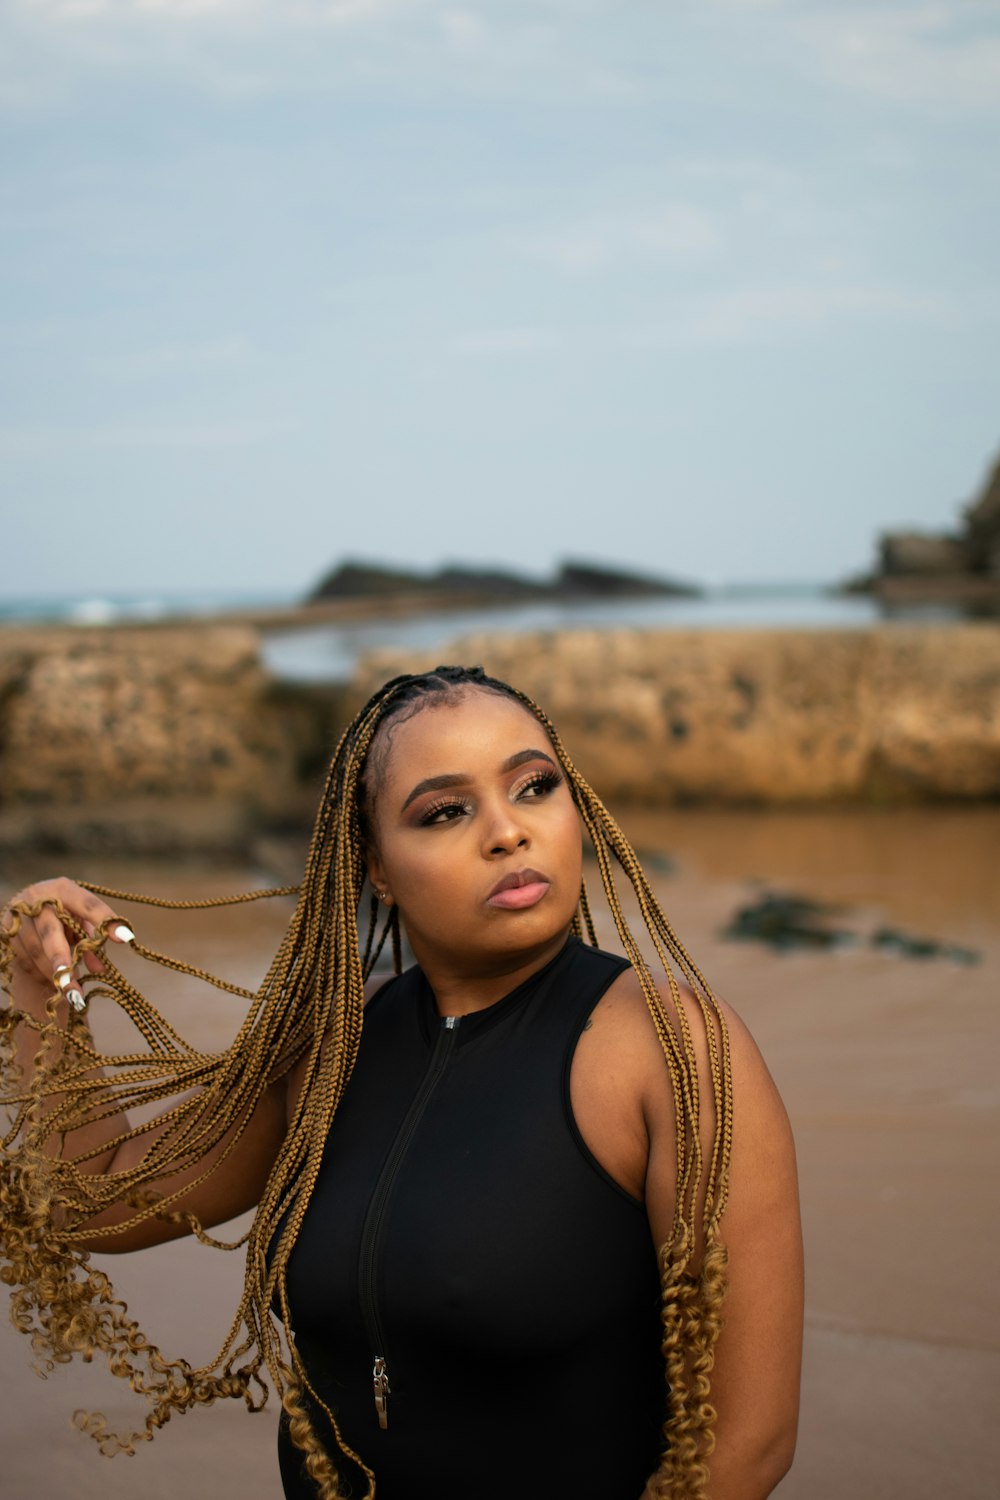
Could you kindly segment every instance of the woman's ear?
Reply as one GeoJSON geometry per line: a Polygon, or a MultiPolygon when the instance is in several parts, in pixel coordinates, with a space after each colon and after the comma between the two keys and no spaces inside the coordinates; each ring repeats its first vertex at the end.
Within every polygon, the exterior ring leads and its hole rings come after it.
{"type": "Polygon", "coordinates": [[[368,879],[377,898],[388,907],[393,904],[391,895],[388,890],[382,866],[377,851],[370,846],[366,855],[366,860],[368,879]]]}

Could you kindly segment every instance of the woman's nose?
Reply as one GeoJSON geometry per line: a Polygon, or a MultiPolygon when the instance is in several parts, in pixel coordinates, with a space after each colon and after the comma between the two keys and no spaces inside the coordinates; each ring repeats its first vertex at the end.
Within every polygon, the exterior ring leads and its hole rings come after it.
{"type": "Polygon", "coordinates": [[[527,831],[514,806],[505,801],[498,805],[486,830],[484,842],[486,851],[489,855],[510,853],[516,849],[528,847],[530,841],[527,831]]]}

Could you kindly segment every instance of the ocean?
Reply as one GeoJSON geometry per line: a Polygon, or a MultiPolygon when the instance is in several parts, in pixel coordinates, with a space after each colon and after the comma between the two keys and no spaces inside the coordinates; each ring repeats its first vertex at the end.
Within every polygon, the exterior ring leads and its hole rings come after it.
{"type": "MultiPolygon", "coordinates": [[[[939,622],[963,618],[958,606],[941,605],[889,610],[870,597],[843,594],[816,584],[733,585],[710,589],[700,596],[598,601],[554,602],[423,613],[417,616],[262,628],[262,655],[269,670],[280,680],[321,683],[347,680],[360,654],[378,648],[432,649],[465,634],[493,631],[512,633],[573,628],[864,628],[889,618],[939,622]]],[[[288,594],[200,592],[122,595],[32,596],[0,600],[0,626],[50,623],[95,626],[200,618],[215,619],[243,611],[294,610],[302,601],[288,594]]]]}

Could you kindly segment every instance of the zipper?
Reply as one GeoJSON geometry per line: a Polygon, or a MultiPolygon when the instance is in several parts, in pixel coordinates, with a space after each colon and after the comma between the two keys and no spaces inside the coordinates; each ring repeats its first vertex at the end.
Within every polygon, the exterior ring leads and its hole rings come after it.
{"type": "Polygon", "coordinates": [[[380,1430],[388,1428],[388,1398],[391,1393],[385,1340],[376,1295],[376,1269],[384,1219],[401,1167],[428,1102],[446,1066],[455,1042],[460,1016],[441,1017],[441,1025],[424,1078],[398,1130],[371,1198],[363,1227],[359,1260],[359,1287],[361,1306],[371,1346],[374,1351],[372,1375],[374,1400],[380,1430]]]}

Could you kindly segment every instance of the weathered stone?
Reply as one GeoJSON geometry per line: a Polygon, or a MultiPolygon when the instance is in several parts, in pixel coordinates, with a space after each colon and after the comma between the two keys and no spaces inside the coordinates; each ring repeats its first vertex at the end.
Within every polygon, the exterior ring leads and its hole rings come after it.
{"type": "Polygon", "coordinates": [[[868,775],[873,788],[881,786],[898,794],[934,798],[978,798],[1000,796],[1000,625],[972,625],[940,629],[889,629],[873,632],[868,665],[868,686],[874,730],[868,775]]]}
{"type": "Polygon", "coordinates": [[[912,531],[883,534],[880,540],[881,573],[886,576],[911,575],[931,576],[960,574],[970,568],[970,555],[965,542],[959,537],[912,531]]]}
{"type": "Polygon", "coordinates": [[[980,494],[965,510],[965,529],[972,567],[1000,579],[1000,459],[998,459],[987,478],[980,494]]]}
{"type": "Polygon", "coordinates": [[[1000,797],[1000,628],[988,624],[944,627],[883,627],[866,631],[578,631],[522,636],[471,636],[432,654],[373,653],[361,663],[352,689],[359,702],[381,681],[401,671],[426,669],[443,659],[479,664],[530,693],[552,718],[582,773],[607,799],[653,804],[683,801],[785,803],[954,797],[1000,797]]]}
{"type": "Polygon", "coordinates": [[[86,843],[125,848],[230,843],[250,834],[260,819],[279,815],[298,780],[311,726],[308,709],[277,694],[260,662],[258,634],[251,629],[207,626],[201,628],[13,635],[0,641],[0,686],[4,692],[0,743],[0,842],[86,843]],[[199,805],[205,837],[198,835],[199,805]]]}
{"type": "Polygon", "coordinates": [[[844,592],[872,592],[887,604],[927,602],[959,602],[978,612],[1000,615],[1000,460],[996,460],[977,498],[962,509],[960,527],[958,533],[890,532],[882,535],[879,542],[879,564],[872,573],[846,582],[844,592]]]}
{"type": "Polygon", "coordinates": [[[479,664],[530,693],[549,713],[583,774],[609,803],[667,805],[680,802],[773,804],[1000,797],[1000,625],[879,626],[870,630],[590,630],[470,637],[432,653],[379,652],[364,658],[348,688],[277,684],[262,669],[255,630],[205,625],[187,628],[12,632],[0,638],[0,846],[141,852],[250,847],[262,833],[309,829],[326,765],[341,727],[375,687],[399,671],[427,669],[443,659],[479,664]]]}

